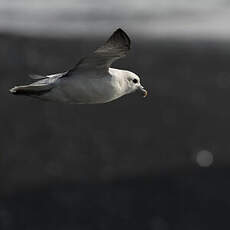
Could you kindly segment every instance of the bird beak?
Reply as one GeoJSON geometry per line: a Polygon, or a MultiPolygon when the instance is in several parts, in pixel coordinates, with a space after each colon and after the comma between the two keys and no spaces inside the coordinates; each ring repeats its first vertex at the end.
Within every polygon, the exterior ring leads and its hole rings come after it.
{"type": "Polygon", "coordinates": [[[140,85],[137,90],[144,98],[146,97],[148,93],[144,88],[144,87],[140,85]]]}

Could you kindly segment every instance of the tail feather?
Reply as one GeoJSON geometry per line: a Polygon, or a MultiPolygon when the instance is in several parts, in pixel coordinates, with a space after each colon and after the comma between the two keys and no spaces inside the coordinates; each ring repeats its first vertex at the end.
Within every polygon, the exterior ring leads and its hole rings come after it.
{"type": "Polygon", "coordinates": [[[67,72],[63,72],[65,73],[61,73],[50,75],[45,76],[37,75],[30,75],[31,78],[39,80],[28,85],[16,86],[10,89],[9,92],[13,94],[19,95],[38,96],[45,94],[53,88],[55,84],[53,84],[67,72]]]}
{"type": "Polygon", "coordinates": [[[32,85],[16,86],[14,87],[9,90],[10,93],[17,95],[29,95],[33,96],[37,95],[38,96],[43,94],[51,90],[51,88],[46,85],[39,85],[41,86],[34,85],[30,84],[32,85]]]}

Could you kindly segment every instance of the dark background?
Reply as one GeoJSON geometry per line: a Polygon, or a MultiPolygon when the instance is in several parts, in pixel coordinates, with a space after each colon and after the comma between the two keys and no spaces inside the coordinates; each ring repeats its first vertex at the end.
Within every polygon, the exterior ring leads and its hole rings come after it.
{"type": "Polygon", "coordinates": [[[68,105],[45,102],[30,98],[13,96],[8,93],[8,89],[16,84],[28,82],[28,73],[53,73],[68,69],[83,55],[99,45],[102,41],[94,41],[87,39],[41,39],[7,35],[0,36],[1,105],[1,192],[0,215],[1,229],[177,229],[216,229],[220,226],[228,225],[228,219],[230,208],[229,187],[229,129],[230,123],[229,92],[230,82],[228,76],[230,70],[229,63],[230,52],[228,43],[198,41],[156,40],[135,41],[132,50],[127,58],[117,62],[114,66],[132,70],[140,75],[143,83],[150,93],[145,100],[134,94],[104,105],[68,105]],[[208,167],[200,167],[197,161],[197,153],[207,150],[213,157],[213,163],[208,167]]]}
{"type": "Polygon", "coordinates": [[[29,73],[46,74],[62,72],[70,68],[81,58],[103,43],[107,38],[103,35],[94,37],[81,34],[69,37],[24,35],[2,32],[0,36],[0,161],[0,229],[5,230],[47,230],[74,230],[108,229],[185,230],[202,230],[229,229],[230,195],[230,156],[230,109],[229,105],[230,91],[230,40],[226,39],[163,38],[135,36],[134,32],[128,33],[132,39],[132,49],[127,57],[115,63],[113,67],[130,70],[138,74],[149,93],[148,97],[144,99],[134,94],[126,96],[108,104],[96,105],[74,105],[50,103],[26,97],[10,95],[8,91],[13,86],[32,82],[28,77],[29,73]]]}

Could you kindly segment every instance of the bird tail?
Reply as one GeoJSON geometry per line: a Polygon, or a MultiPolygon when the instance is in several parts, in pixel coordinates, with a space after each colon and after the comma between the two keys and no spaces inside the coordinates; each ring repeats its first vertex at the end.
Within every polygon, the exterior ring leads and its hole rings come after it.
{"type": "Polygon", "coordinates": [[[51,88],[52,88],[50,84],[33,84],[35,83],[27,85],[20,86],[16,86],[10,89],[9,92],[15,95],[22,95],[35,96],[39,96],[51,90],[51,88]]]}

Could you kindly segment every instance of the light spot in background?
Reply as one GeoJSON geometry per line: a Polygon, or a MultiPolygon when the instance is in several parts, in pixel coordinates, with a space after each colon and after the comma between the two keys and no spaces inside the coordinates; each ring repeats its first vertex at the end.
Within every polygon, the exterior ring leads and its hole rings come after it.
{"type": "Polygon", "coordinates": [[[200,150],[202,151],[198,151],[196,154],[196,160],[197,164],[201,167],[207,167],[211,166],[214,160],[213,155],[210,151],[206,150],[200,150]]]}

